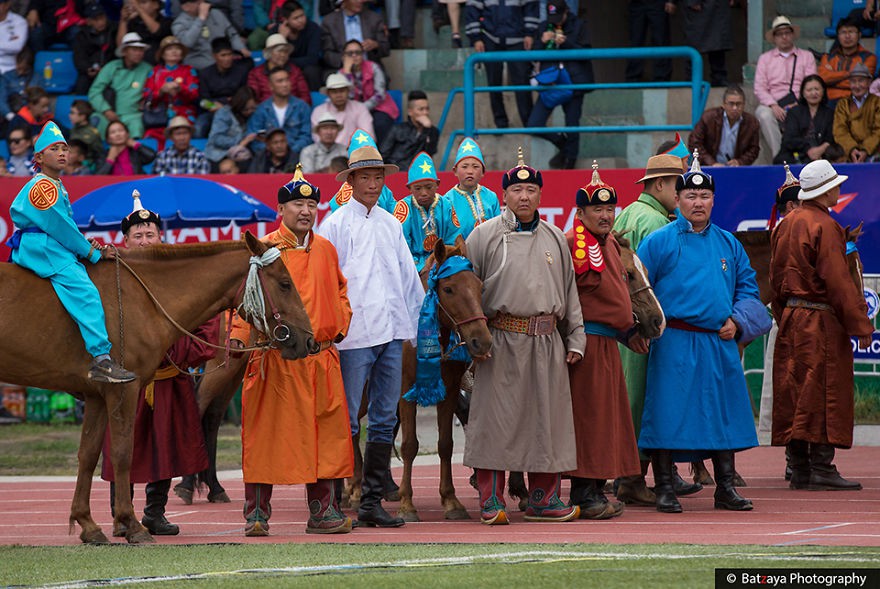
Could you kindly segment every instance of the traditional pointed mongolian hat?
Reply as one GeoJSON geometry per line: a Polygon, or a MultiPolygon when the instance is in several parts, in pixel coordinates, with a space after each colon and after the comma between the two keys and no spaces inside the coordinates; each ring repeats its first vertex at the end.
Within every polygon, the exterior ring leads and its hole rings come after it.
{"type": "Polygon", "coordinates": [[[615,189],[601,180],[598,169],[598,163],[594,160],[592,166],[593,171],[591,181],[588,185],[578,189],[576,196],[576,207],[594,206],[598,205],[615,204],[619,201],[615,189]]]}
{"type": "Polygon", "coordinates": [[[348,148],[348,157],[351,158],[352,154],[356,149],[367,146],[372,146],[378,150],[378,147],[374,138],[368,133],[362,129],[357,129],[352,136],[348,148]]]}
{"type": "Polygon", "coordinates": [[[132,191],[132,197],[134,201],[133,207],[133,211],[121,221],[121,230],[125,235],[129,231],[131,227],[141,224],[154,223],[160,230],[162,226],[161,217],[156,213],[145,209],[141,203],[139,191],[136,189],[132,191]]]}
{"type": "Polygon", "coordinates": [[[298,163],[293,176],[290,181],[281,186],[278,191],[278,203],[283,204],[293,200],[310,199],[320,203],[320,189],[315,185],[307,181],[303,176],[301,163],[298,163]]]}
{"type": "Polygon", "coordinates": [[[517,153],[518,160],[517,165],[506,172],[502,178],[502,187],[505,191],[509,186],[516,184],[523,183],[535,184],[542,188],[543,182],[541,172],[525,164],[524,160],[522,147],[520,146],[517,153]]]}
{"type": "Polygon", "coordinates": [[[690,170],[678,178],[676,185],[676,191],[680,191],[686,189],[706,189],[715,192],[715,184],[713,178],[701,170],[698,151],[696,148],[693,153],[693,159],[690,170]]]}
{"type": "Polygon", "coordinates": [[[478,160],[483,166],[485,171],[485,164],[482,152],[478,144],[473,138],[467,137],[462,142],[457,150],[453,168],[462,160],[468,158],[473,158],[478,160]]]}
{"type": "Polygon", "coordinates": [[[784,167],[786,175],[784,183],[777,189],[768,224],[768,229],[771,230],[776,226],[778,215],[778,211],[785,207],[786,202],[797,202],[800,190],[800,184],[791,172],[789,165],[785,162],[784,167]]]}
{"type": "Polygon", "coordinates": [[[416,182],[424,180],[430,180],[439,181],[433,161],[429,154],[423,151],[416,155],[408,171],[407,187],[416,182]]]}
{"type": "Polygon", "coordinates": [[[672,155],[681,158],[689,157],[690,153],[687,147],[680,134],[681,133],[676,132],[674,140],[676,143],[676,145],[661,154],[656,155],[672,155]]]}
{"type": "Polygon", "coordinates": [[[67,144],[63,134],[57,124],[51,121],[45,123],[38,136],[34,146],[34,153],[40,153],[52,145],[59,143],[67,144]]]}

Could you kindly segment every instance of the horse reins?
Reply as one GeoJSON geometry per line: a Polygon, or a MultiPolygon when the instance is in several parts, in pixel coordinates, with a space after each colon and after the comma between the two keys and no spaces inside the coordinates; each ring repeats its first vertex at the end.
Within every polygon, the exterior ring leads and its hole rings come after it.
{"type": "Polygon", "coordinates": [[[477,321],[483,321],[488,323],[488,319],[484,314],[476,315],[460,321],[457,321],[452,315],[439,301],[439,296],[438,298],[438,307],[448,318],[452,322],[455,333],[458,335],[459,343],[449,349],[441,354],[441,360],[448,360],[454,350],[459,347],[467,345],[466,344],[459,328],[464,325],[477,321]]]}

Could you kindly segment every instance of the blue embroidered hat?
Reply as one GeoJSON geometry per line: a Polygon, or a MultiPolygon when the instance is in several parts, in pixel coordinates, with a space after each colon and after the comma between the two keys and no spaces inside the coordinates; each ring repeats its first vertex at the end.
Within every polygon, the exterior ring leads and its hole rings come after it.
{"type": "Polygon", "coordinates": [[[350,159],[354,151],[359,148],[367,146],[372,146],[378,150],[378,147],[374,138],[367,132],[361,129],[357,129],[352,136],[348,148],[348,158],[350,159]]]}
{"type": "Polygon", "coordinates": [[[34,146],[34,153],[40,153],[52,145],[59,143],[63,143],[67,146],[67,143],[59,127],[53,122],[49,120],[42,128],[34,146]]]}
{"type": "Polygon", "coordinates": [[[439,182],[435,167],[430,155],[423,151],[416,155],[408,171],[407,187],[416,182],[423,180],[433,180],[439,182]]]}
{"type": "Polygon", "coordinates": [[[320,189],[306,180],[303,175],[301,162],[296,165],[295,172],[291,180],[278,189],[278,202],[280,205],[293,200],[304,199],[310,199],[320,203],[320,189]]]}
{"type": "Polygon", "coordinates": [[[703,172],[700,167],[698,150],[696,148],[693,153],[693,159],[690,170],[678,178],[676,182],[676,191],[680,191],[686,189],[708,189],[715,193],[715,184],[713,178],[709,175],[703,172]]]}
{"type": "Polygon", "coordinates": [[[576,206],[580,207],[612,204],[616,204],[619,201],[615,189],[601,180],[598,170],[598,163],[594,160],[592,166],[593,171],[591,182],[587,185],[579,189],[576,194],[576,206]]]}
{"type": "Polygon", "coordinates": [[[482,152],[479,146],[474,139],[467,137],[462,142],[457,150],[453,168],[462,160],[469,157],[477,159],[483,166],[485,171],[485,164],[482,152]]]}
{"type": "Polygon", "coordinates": [[[535,184],[542,188],[543,182],[541,172],[531,167],[527,166],[524,162],[522,147],[518,147],[518,164],[505,173],[502,178],[502,187],[505,191],[509,186],[516,184],[523,183],[535,184]]]}
{"type": "Polygon", "coordinates": [[[656,154],[659,155],[663,155],[667,154],[682,158],[688,157],[691,155],[689,152],[687,147],[680,134],[681,133],[676,132],[674,141],[676,141],[676,145],[662,154],[656,154]]]}

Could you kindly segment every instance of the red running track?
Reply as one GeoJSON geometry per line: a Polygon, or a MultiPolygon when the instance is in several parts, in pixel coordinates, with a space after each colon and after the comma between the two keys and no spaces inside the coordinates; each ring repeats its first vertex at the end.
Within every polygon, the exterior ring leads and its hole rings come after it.
{"type": "MultiPolygon", "coordinates": [[[[240,480],[222,481],[233,502],[229,504],[209,504],[202,497],[187,507],[175,496],[170,497],[167,516],[182,529],[178,537],[156,537],[161,544],[294,542],[393,543],[657,543],[864,546],[880,546],[880,447],[862,447],[838,453],[836,463],[845,477],[861,481],[865,489],[858,492],[828,492],[790,491],[782,477],[784,457],[782,448],[759,447],[738,455],[737,466],[750,486],[740,491],[755,503],[754,511],[737,513],[713,509],[712,487],[680,500],[685,511],[681,514],[661,514],[652,508],[628,507],[622,516],[613,520],[558,523],[525,523],[521,513],[512,509],[511,526],[482,526],[476,518],[468,521],[444,521],[437,493],[438,466],[417,466],[414,470],[415,502],[423,521],[392,530],[358,529],[349,534],[330,536],[305,535],[304,528],[308,515],[303,486],[275,487],[272,504],[271,536],[264,538],[244,538],[242,517],[243,485],[240,480]]],[[[8,476],[0,480],[0,544],[47,545],[77,545],[79,530],[68,536],[69,507],[75,483],[68,481],[26,482],[8,476]]],[[[98,480],[92,488],[92,510],[107,535],[112,528],[108,502],[108,484],[98,480]]],[[[476,492],[466,483],[470,471],[459,464],[453,469],[459,497],[474,518],[478,517],[476,492]]],[[[139,514],[143,506],[143,485],[136,486],[135,508],[139,514]]],[[[391,512],[397,504],[385,504],[391,512]]],[[[396,479],[402,470],[395,467],[396,479]]]]}

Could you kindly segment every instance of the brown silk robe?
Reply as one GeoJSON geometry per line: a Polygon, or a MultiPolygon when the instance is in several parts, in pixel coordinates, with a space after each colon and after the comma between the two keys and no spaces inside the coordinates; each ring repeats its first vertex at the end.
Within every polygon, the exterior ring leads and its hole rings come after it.
{"type": "MultiPolygon", "coordinates": [[[[577,451],[577,469],[567,473],[573,476],[594,479],[613,479],[618,477],[639,474],[640,464],[624,375],[616,339],[606,336],[587,333],[585,360],[569,366],[569,374],[577,451]]],[[[620,246],[610,234],[604,241],[598,237],[606,266],[602,273],[589,269],[575,277],[584,320],[602,324],[620,332],[625,332],[634,324],[625,271],[620,258],[620,246]]],[[[573,241],[573,232],[566,234],[570,248],[573,241]]]]}
{"type": "Polygon", "coordinates": [[[786,216],[773,232],[770,275],[774,296],[772,308],[779,327],[774,356],[773,375],[774,394],[772,436],[772,445],[784,445],[794,439],[846,448],[851,447],[853,434],[853,355],[849,336],[867,335],[873,332],[863,295],[854,284],[850,276],[845,256],[845,233],[824,206],[806,200],[801,208],[786,216]],[[832,306],[830,311],[785,306],[791,296],[832,306]]]}

